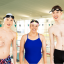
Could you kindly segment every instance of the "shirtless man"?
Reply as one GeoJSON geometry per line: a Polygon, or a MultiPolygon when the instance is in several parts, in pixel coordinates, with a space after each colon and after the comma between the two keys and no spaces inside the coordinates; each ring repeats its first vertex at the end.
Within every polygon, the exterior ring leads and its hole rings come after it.
{"type": "Polygon", "coordinates": [[[10,51],[11,42],[12,42],[13,52],[13,54],[14,64],[16,64],[16,57],[17,53],[16,48],[16,33],[15,32],[11,30],[11,26],[13,25],[14,17],[11,13],[10,13],[6,14],[7,15],[3,18],[4,20],[4,26],[0,28],[0,64],[11,64],[10,51]]]}
{"type": "Polygon", "coordinates": [[[53,63],[58,64],[63,64],[64,60],[64,20],[61,19],[63,9],[62,11],[62,8],[58,5],[57,5],[53,7],[51,11],[52,13],[53,19],[55,20],[55,24],[51,27],[49,29],[50,42],[51,50],[50,48],[51,59],[50,57],[51,64],[55,64],[53,63]],[[57,42],[56,46],[54,46],[54,37],[55,37],[57,42]],[[54,63],[53,60],[53,53],[54,55],[54,63]]]}
{"type": "Polygon", "coordinates": [[[23,64],[24,48],[25,49],[25,53],[24,64],[43,64],[43,60],[44,60],[44,64],[47,64],[46,53],[46,46],[45,37],[41,34],[37,33],[38,28],[39,24],[40,23],[36,20],[32,20],[30,23],[30,32],[27,34],[22,36],[20,44],[20,64],[23,64]],[[42,61],[41,50],[42,49],[43,55],[43,59],[42,61]]]}

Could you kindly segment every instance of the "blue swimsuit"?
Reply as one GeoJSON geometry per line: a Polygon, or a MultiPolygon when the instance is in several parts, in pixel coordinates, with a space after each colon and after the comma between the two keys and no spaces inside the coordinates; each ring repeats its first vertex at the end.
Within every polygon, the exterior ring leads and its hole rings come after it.
{"type": "Polygon", "coordinates": [[[25,50],[25,58],[28,62],[30,64],[37,64],[40,60],[42,56],[41,53],[42,43],[40,39],[39,34],[38,35],[38,39],[34,40],[30,40],[28,37],[28,33],[27,35],[27,39],[24,46],[25,50]]]}

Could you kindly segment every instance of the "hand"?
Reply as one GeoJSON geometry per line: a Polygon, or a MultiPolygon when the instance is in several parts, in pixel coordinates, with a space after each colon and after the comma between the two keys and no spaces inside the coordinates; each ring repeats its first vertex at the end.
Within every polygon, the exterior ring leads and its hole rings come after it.
{"type": "Polygon", "coordinates": [[[52,64],[54,64],[53,60],[51,63],[52,64]]]}

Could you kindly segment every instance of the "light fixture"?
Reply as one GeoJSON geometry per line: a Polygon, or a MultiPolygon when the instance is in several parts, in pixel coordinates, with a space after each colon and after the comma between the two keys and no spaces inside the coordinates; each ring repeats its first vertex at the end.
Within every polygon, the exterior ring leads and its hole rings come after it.
{"type": "Polygon", "coordinates": [[[30,17],[27,15],[21,15],[19,16],[26,17],[30,17]]]}

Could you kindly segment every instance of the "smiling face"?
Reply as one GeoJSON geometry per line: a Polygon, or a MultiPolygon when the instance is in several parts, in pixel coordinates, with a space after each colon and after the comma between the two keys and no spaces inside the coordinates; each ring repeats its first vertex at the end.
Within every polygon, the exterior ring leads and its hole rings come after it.
{"type": "Polygon", "coordinates": [[[13,19],[11,18],[5,18],[4,25],[9,28],[13,25],[13,19]]]}
{"type": "Polygon", "coordinates": [[[52,12],[53,19],[56,21],[59,21],[61,19],[62,13],[61,11],[56,11],[56,10],[52,12]]]}
{"type": "Polygon", "coordinates": [[[35,23],[30,23],[30,31],[33,32],[37,32],[39,24],[37,23],[33,24],[35,23]]]}

